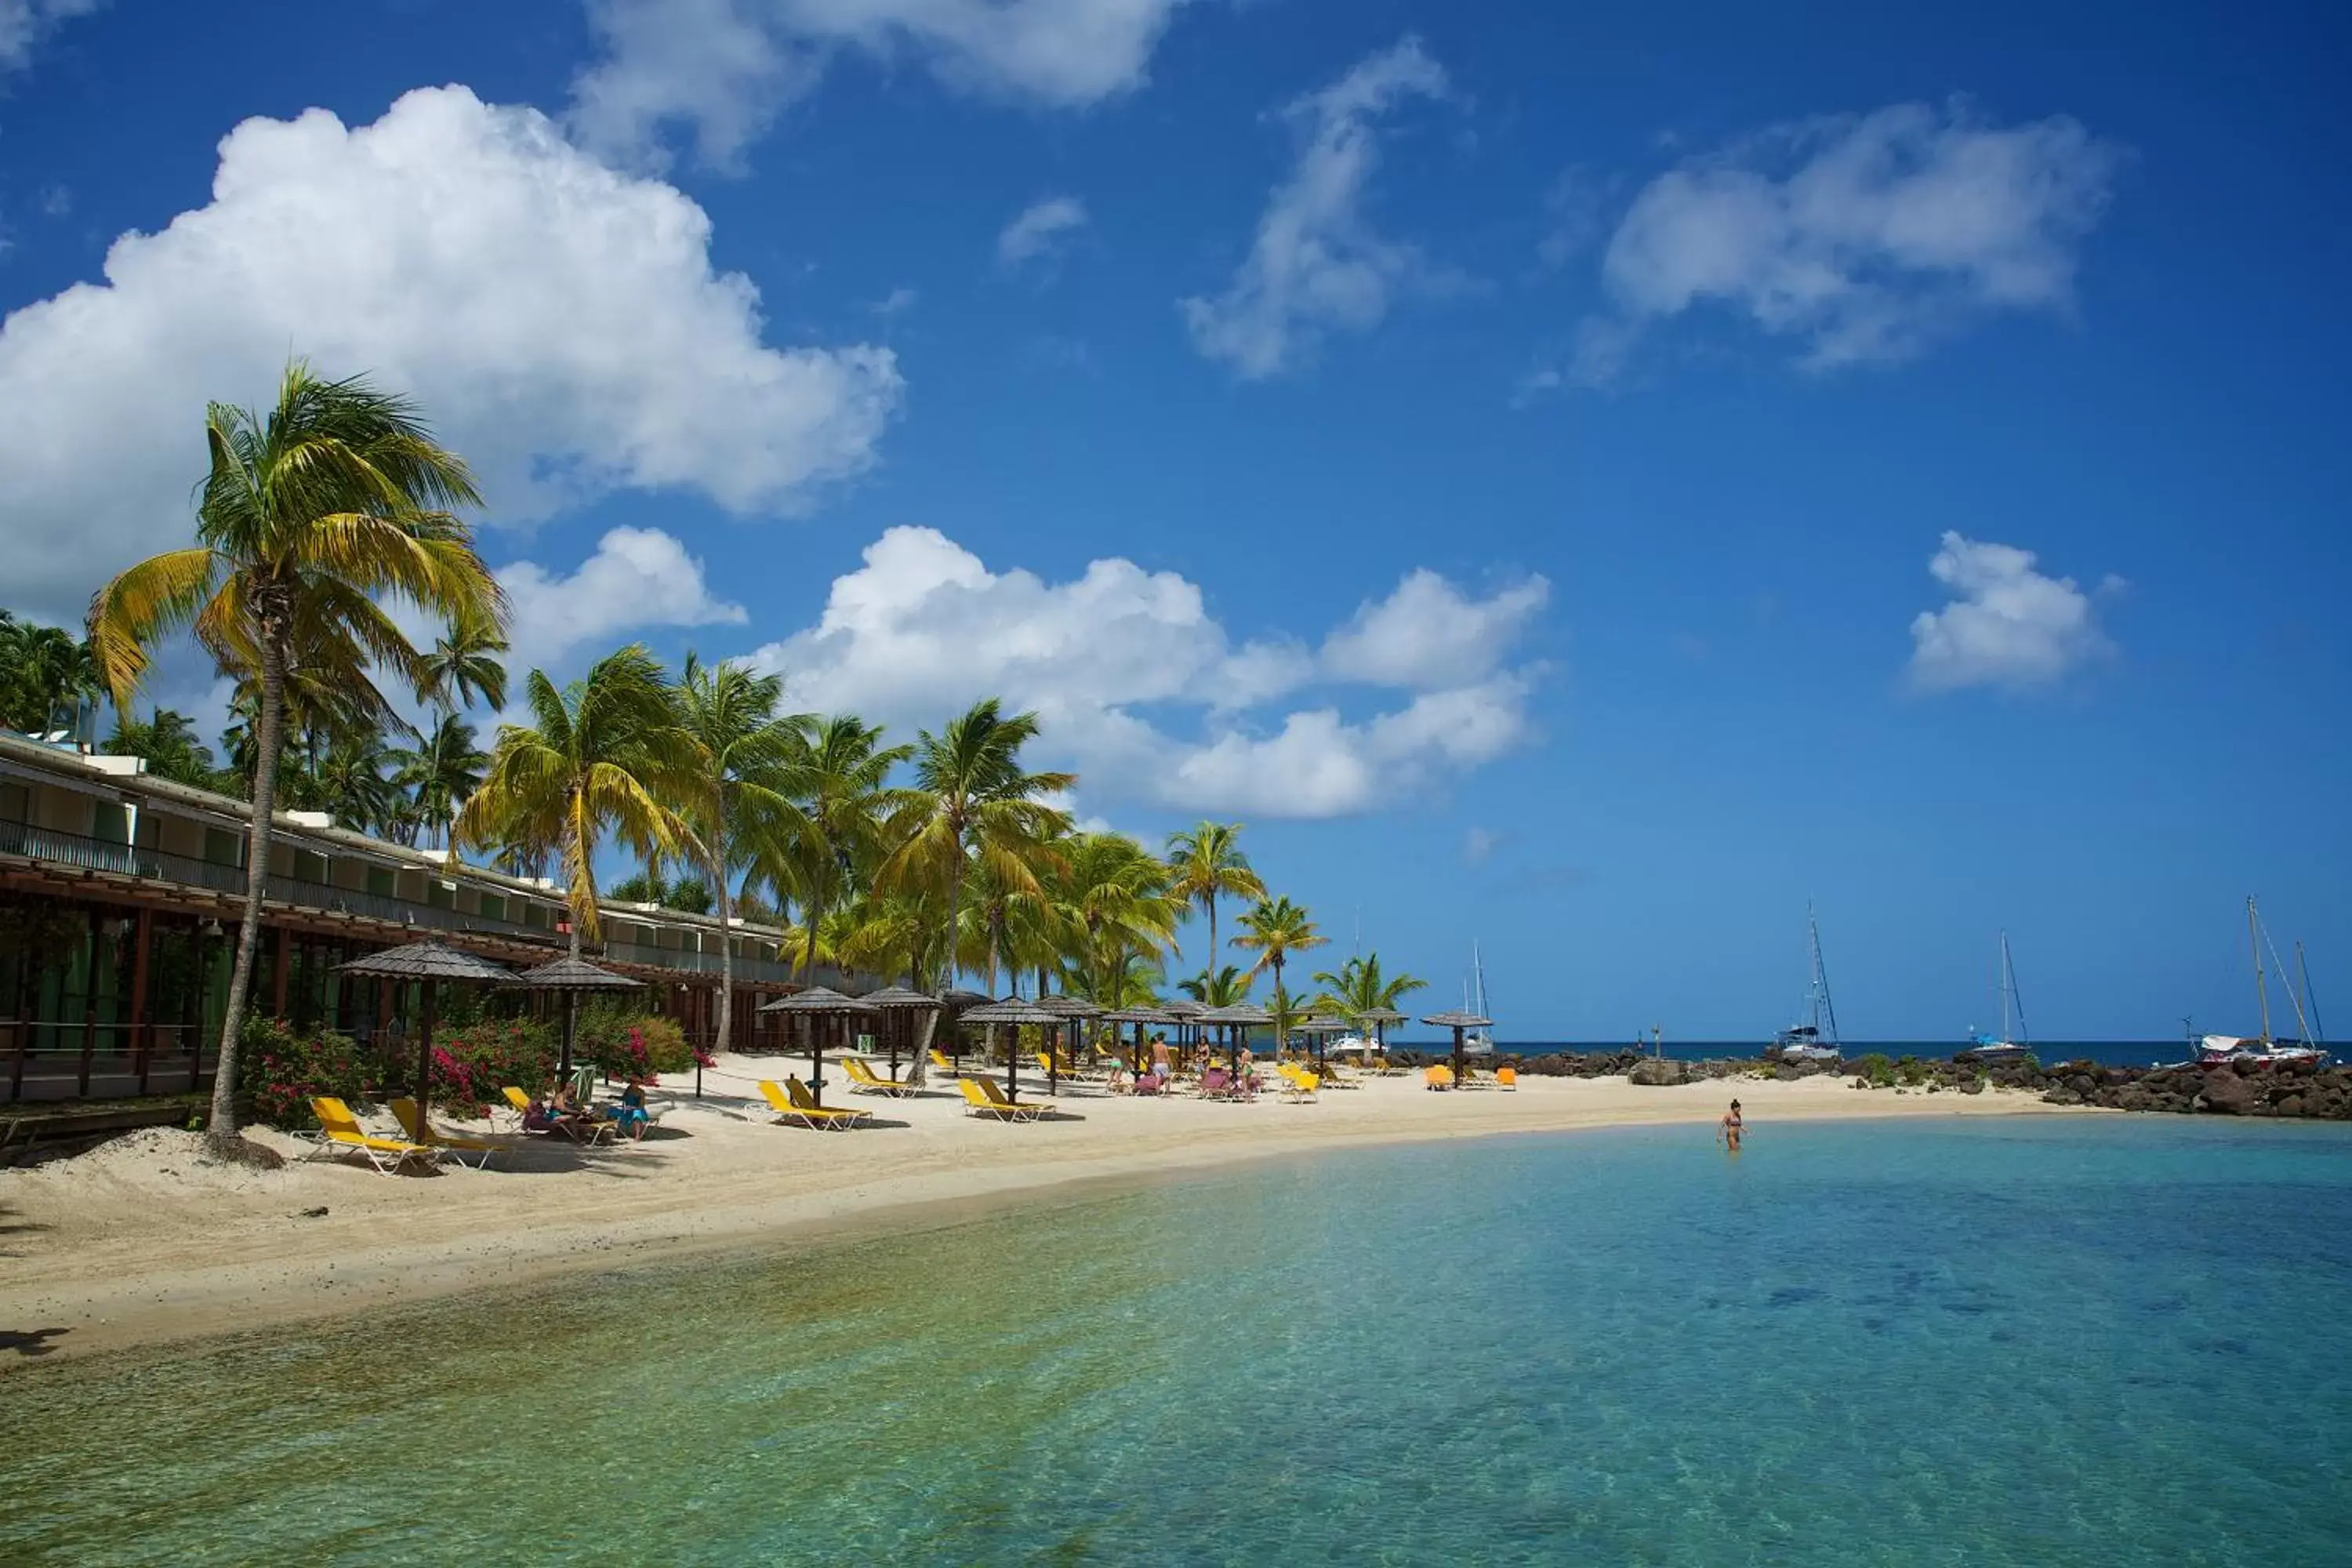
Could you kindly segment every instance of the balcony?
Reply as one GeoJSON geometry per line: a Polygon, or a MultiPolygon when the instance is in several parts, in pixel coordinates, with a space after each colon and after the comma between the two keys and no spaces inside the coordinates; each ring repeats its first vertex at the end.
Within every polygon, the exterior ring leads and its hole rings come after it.
{"type": "MultiPolygon", "coordinates": [[[[0,857],[13,856],[55,865],[241,897],[247,887],[244,869],[148,848],[8,822],[0,822],[0,857]]],[[[271,876],[266,892],[273,901],[304,909],[346,915],[418,931],[487,934],[553,946],[562,940],[553,929],[286,876],[271,876]]],[[[608,944],[605,955],[612,962],[715,976],[721,970],[719,954],[618,942],[608,944]]],[[[792,966],[787,963],[738,957],[734,966],[737,984],[783,984],[792,980],[792,966]]]]}

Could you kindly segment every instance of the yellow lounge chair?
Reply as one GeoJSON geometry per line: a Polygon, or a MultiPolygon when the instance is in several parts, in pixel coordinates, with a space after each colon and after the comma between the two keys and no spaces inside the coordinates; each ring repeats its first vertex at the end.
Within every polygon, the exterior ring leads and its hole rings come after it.
{"type": "Polygon", "coordinates": [[[883,1095],[896,1098],[916,1093],[919,1086],[910,1083],[894,1081],[875,1073],[867,1063],[861,1058],[852,1057],[844,1058],[845,1068],[850,1079],[853,1091],[883,1095]]]}
{"type": "Polygon", "coordinates": [[[466,1136],[441,1132],[422,1121],[415,1100],[399,1096],[389,1100],[388,1105],[395,1120],[413,1142],[450,1152],[458,1156],[461,1164],[465,1153],[477,1153],[481,1157],[473,1163],[477,1170],[485,1167],[490,1156],[499,1151],[500,1145],[466,1136]]]}
{"type": "Polygon", "coordinates": [[[936,1048],[930,1048],[928,1053],[931,1065],[938,1070],[952,1077],[959,1076],[959,1070],[953,1062],[946,1054],[936,1048]]]}
{"type": "Polygon", "coordinates": [[[1494,1077],[1497,1087],[1505,1090],[1516,1090],[1517,1077],[1516,1068],[1511,1067],[1502,1067],[1496,1069],[1494,1077]]]}
{"type": "Polygon", "coordinates": [[[1016,1103],[1006,1100],[993,1079],[959,1079],[959,1086],[967,1100],[966,1114],[990,1117],[1002,1121],[1024,1122],[1039,1121],[1048,1109],[1039,1105],[1016,1103]]]}
{"type": "Polygon", "coordinates": [[[1280,1098],[1286,1102],[1301,1103],[1316,1101],[1322,1080],[1318,1075],[1309,1070],[1293,1068],[1285,1071],[1286,1085],[1280,1098]]]}
{"type": "Polygon", "coordinates": [[[417,1161],[428,1165],[437,1163],[439,1152],[430,1147],[400,1140],[381,1138],[366,1133],[343,1100],[333,1097],[315,1097],[310,1103],[321,1127],[319,1146],[310,1158],[341,1154],[355,1151],[361,1153],[379,1173],[392,1174],[404,1165],[417,1161]]]}
{"type": "Polygon", "coordinates": [[[759,1086],[761,1093],[777,1115],[778,1124],[794,1124],[814,1130],[849,1130],[870,1119],[870,1113],[860,1110],[838,1110],[818,1106],[804,1084],[795,1077],[788,1079],[789,1090],[769,1080],[761,1080],[759,1086]]]}
{"type": "Polygon", "coordinates": [[[513,1120],[512,1131],[521,1131],[531,1110],[532,1102],[528,1095],[518,1086],[506,1086],[500,1090],[506,1104],[506,1110],[494,1110],[494,1116],[510,1116],[513,1120]]]}
{"type": "Polygon", "coordinates": [[[1424,1069],[1424,1087],[1429,1089],[1437,1090],[1450,1089],[1454,1087],[1453,1070],[1447,1066],[1434,1065],[1424,1069]]]}

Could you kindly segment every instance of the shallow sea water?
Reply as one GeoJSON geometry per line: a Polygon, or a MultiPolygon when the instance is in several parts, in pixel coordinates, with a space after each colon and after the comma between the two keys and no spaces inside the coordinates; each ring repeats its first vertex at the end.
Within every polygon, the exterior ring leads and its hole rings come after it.
{"type": "Polygon", "coordinates": [[[2335,1128],[2089,1117],[1758,1128],[1736,1159],[1691,1129],[1588,1133],[1324,1154],[1178,1184],[1016,1206],[999,1218],[664,1272],[583,1279],[526,1296],[373,1314],[320,1329],[26,1369],[0,1376],[0,1560],[11,1563],[2305,1563],[2343,1561],[2352,1535],[2352,1383],[2339,1318],[2352,1296],[2352,1133],[2335,1128]]]}

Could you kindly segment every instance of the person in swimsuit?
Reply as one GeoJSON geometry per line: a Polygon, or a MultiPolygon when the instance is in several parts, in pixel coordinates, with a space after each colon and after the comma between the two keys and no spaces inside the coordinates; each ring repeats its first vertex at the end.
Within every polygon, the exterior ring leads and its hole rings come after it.
{"type": "Polygon", "coordinates": [[[1739,1101],[1736,1099],[1731,1101],[1729,1109],[1720,1122],[1719,1138],[1728,1152],[1738,1152],[1741,1145],[1744,1125],[1739,1101]]]}

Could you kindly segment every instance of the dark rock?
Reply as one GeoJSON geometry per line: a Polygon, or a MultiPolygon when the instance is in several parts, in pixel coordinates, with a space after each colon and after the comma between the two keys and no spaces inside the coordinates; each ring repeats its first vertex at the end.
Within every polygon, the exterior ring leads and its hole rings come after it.
{"type": "Polygon", "coordinates": [[[1961,1093],[1971,1095],[1979,1095],[1983,1093],[1987,1087],[1985,1079],[1979,1076],[1972,1075],[1959,1081],[1957,1087],[1961,1093]]]}
{"type": "Polygon", "coordinates": [[[1682,1085],[1692,1081],[1686,1064],[1671,1058],[1645,1058],[1632,1064],[1627,1075],[1633,1084],[1651,1087],[1682,1085]]]}
{"type": "Polygon", "coordinates": [[[2049,1089],[2042,1097],[2045,1103],[2063,1106],[2082,1104],[2082,1095],[2073,1089],[2063,1085],[2049,1089]]]}
{"type": "Polygon", "coordinates": [[[2222,1068],[2205,1072],[2199,1109],[2214,1113],[2242,1115],[2252,1113],[2262,1102],[2258,1088],[2230,1068],[2222,1068]]]}

